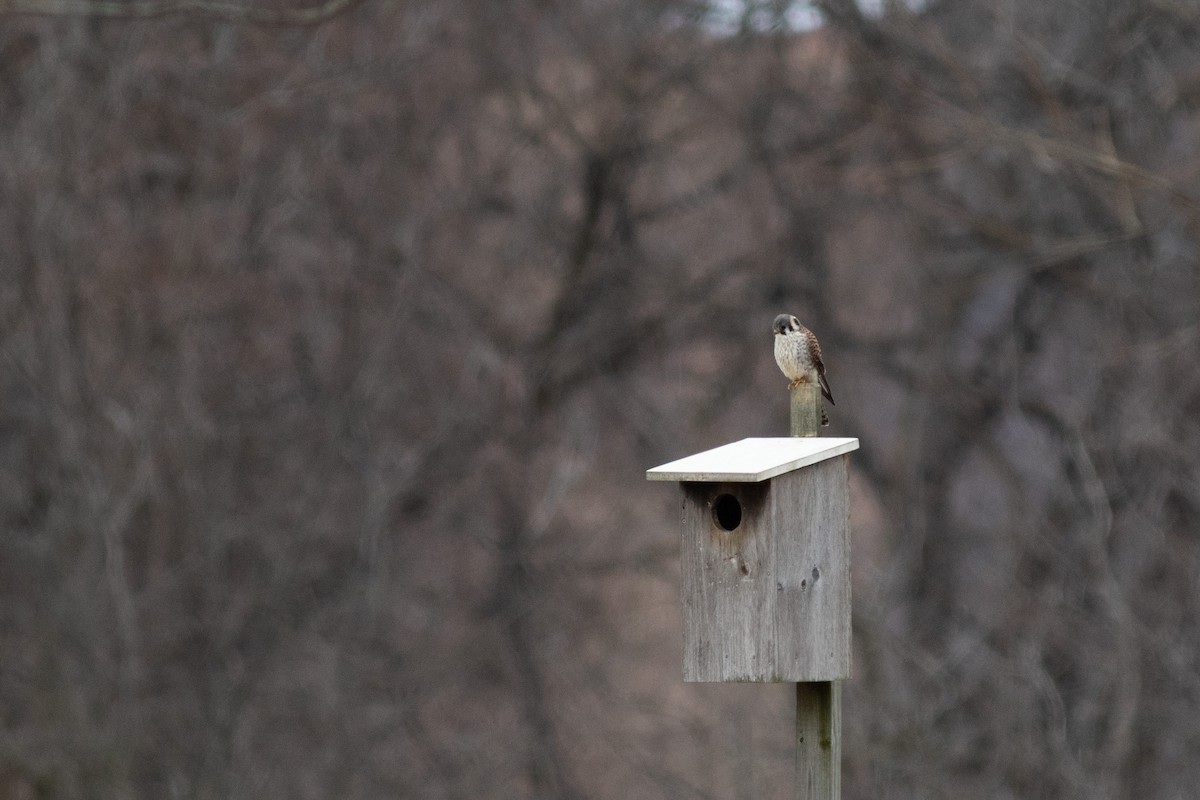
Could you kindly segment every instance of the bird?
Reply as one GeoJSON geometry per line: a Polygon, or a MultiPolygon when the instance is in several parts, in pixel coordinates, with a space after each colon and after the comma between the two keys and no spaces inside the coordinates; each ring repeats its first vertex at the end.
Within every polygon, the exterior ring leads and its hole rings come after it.
{"type": "Polygon", "coordinates": [[[792,380],[788,389],[793,389],[803,383],[816,382],[819,386],[822,394],[832,405],[836,405],[833,398],[826,376],[819,343],[815,335],[792,314],[780,314],[775,319],[773,324],[775,360],[784,375],[792,380]]]}

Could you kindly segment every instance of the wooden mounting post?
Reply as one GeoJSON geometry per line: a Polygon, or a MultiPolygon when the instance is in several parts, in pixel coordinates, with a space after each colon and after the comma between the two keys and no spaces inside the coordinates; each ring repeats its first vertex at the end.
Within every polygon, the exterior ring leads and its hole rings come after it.
{"type": "Polygon", "coordinates": [[[796,776],[795,797],[799,800],[839,800],[841,795],[841,683],[837,681],[801,682],[796,684],[796,776]]]}
{"type": "MultiPolygon", "coordinates": [[[[841,685],[837,680],[796,683],[796,760],[795,799],[800,800],[841,800],[841,685]]],[[[802,383],[790,390],[790,436],[795,437],[818,437],[824,413],[820,389],[815,383],[802,383]]]]}

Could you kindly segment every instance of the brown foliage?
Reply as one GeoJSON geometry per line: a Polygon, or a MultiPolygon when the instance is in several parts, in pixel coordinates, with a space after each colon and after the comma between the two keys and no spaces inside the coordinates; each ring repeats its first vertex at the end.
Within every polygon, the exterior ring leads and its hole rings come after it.
{"type": "MultiPolygon", "coordinates": [[[[1180,3],[932,3],[870,17],[848,0],[819,2],[828,24],[805,34],[770,26],[771,3],[734,35],[708,32],[692,2],[464,3],[358,2],[318,25],[269,27],[203,8],[150,19],[4,15],[0,36],[0,797],[784,797],[791,789],[789,693],[782,687],[681,684],[675,498],[641,476],[646,467],[738,437],[786,433],[786,393],[770,354],[770,319],[791,310],[820,335],[838,401],[830,434],[862,437],[854,462],[856,677],[845,686],[845,790],[848,797],[1177,797],[1197,783],[1200,431],[1197,139],[1199,18],[1180,3]]],[[[307,4],[263,3],[263,13],[303,13],[307,4]]]]}

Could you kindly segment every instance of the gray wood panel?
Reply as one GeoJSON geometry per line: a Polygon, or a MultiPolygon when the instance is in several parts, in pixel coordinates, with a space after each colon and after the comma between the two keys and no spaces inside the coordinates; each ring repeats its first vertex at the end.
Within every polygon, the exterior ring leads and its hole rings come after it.
{"type": "Polygon", "coordinates": [[[684,679],[688,681],[817,681],[845,679],[850,675],[850,605],[847,455],[841,455],[760,483],[683,483],[682,585],[684,613],[684,679]],[[724,530],[713,510],[722,494],[734,497],[741,509],[741,522],[732,530],[724,530]]]}

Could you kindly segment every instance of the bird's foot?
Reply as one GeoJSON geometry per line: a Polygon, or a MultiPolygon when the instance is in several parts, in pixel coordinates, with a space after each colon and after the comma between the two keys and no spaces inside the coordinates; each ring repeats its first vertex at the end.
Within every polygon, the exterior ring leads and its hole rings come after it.
{"type": "Polygon", "coordinates": [[[805,381],[798,378],[791,381],[788,386],[789,390],[793,390],[799,386],[805,381]]]}

